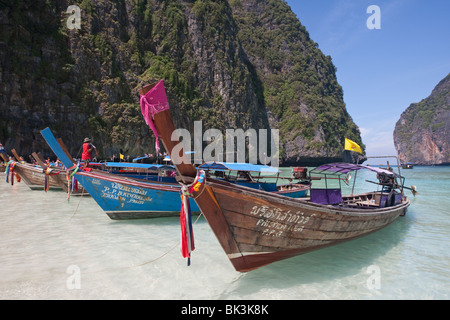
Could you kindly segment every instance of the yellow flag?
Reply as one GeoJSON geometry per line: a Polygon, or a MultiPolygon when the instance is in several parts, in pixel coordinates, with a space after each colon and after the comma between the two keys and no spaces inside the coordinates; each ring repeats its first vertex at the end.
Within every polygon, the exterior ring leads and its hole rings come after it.
{"type": "Polygon", "coordinates": [[[353,141],[349,140],[350,139],[345,138],[345,150],[348,150],[360,153],[361,154],[363,154],[361,147],[353,141]]]}
{"type": "Polygon", "coordinates": [[[124,160],[124,155],[122,154],[120,154],[120,159],[123,160],[124,160]]]}

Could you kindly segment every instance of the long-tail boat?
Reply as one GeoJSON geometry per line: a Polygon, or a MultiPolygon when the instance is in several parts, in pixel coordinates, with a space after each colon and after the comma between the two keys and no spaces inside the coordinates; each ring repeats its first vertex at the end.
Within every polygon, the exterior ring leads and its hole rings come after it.
{"type": "MultiPolygon", "coordinates": [[[[157,217],[178,215],[180,210],[180,194],[181,186],[177,183],[169,183],[153,181],[139,180],[93,168],[78,165],[73,171],[73,175],[109,217],[114,220],[135,219],[152,218],[157,217]]],[[[72,159],[56,139],[50,129],[46,128],[40,132],[45,140],[56,155],[66,167],[73,167],[72,159]]],[[[192,212],[201,212],[194,202],[191,206],[192,212]]]]}
{"type": "Polygon", "coordinates": [[[11,169],[10,173],[18,174],[28,187],[33,190],[47,190],[51,189],[60,190],[67,189],[67,181],[66,176],[62,169],[53,169],[49,168],[47,172],[39,166],[28,163],[16,161],[11,160],[9,163],[11,169]]]}
{"type": "MultiPolygon", "coordinates": [[[[16,149],[11,150],[15,159],[16,160],[10,160],[7,165],[7,170],[10,177],[6,177],[13,183],[13,175],[18,175],[31,190],[47,190],[51,189],[58,190],[63,190],[67,191],[68,187],[67,178],[64,168],[45,165],[42,163],[39,165],[25,162],[23,158],[17,154],[16,149]]],[[[37,154],[33,153],[36,159],[37,154]]]]}
{"type": "MultiPolygon", "coordinates": [[[[171,116],[163,81],[147,86],[139,91],[141,98],[141,108],[145,121],[155,133],[156,139],[160,138],[166,150],[172,159],[179,157],[176,166],[182,183],[189,187],[190,195],[195,200],[232,264],[237,271],[246,272],[274,262],[345,241],[376,231],[388,225],[406,212],[410,202],[407,197],[396,189],[392,188],[394,202],[380,206],[367,195],[344,197],[340,194],[341,190],[321,191],[312,197],[295,199],[211,178],[198,178],[197,171],[178,146],[179,141],[172,141],[171,136],[175,129],[171,116]],[[179,154],[172,152],[176,146],[179,154]],[[197,188],[191,188],[194,182],[197,188]],[[203,183],[198,185],[199,180],[203,183]]],[[[398,177],[387,170],[381,173],[394,180],[398,177]]],[[[352,167],[347,169],[356,169],[361,167],[352,167]]],[[[330,170],[335,170],[331,165],[330,170]]]]}

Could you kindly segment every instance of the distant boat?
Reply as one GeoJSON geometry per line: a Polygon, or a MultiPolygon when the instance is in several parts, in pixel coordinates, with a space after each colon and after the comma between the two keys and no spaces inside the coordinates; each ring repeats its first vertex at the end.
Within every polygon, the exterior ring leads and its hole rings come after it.
{"type": "Polygon", "coordinates": [[[408,163],[404,164],[401,164],[401,168],[404,169],[413,169],[413,167],[414,167],[412,163],[408,163]]]}
{"type": "MultiPolygon", "coordinates": [[[[410,202],[399,187],[403,185],[404,179],[389,170],[351,164],[331,164],[316,169],[315,173],[324,173],[324,180],[331,176],[340,180],[342,175],[346,175],[353,170],[365,169],[374,171],[392,182],[389,193],[380,191],[347,196],[342,196],[340,188],[311,189],[311,197],[295,199],[268,192],[242,186],[218,179],[206,178],[197,191],[193,191],[191,195],[201,210],[235,269],[241,272],[249,271],[274,262],[345,241],[376,231],[386,226],[405,213],[410,202]]],[[[141,98],[141,108],[146,119],[162,141],[166,150],[173,159],[176,155],[171,153],[180,141],[171,141],[171,135],[175,128],[171,117],[163,83],[159,83],[145,87],[140,90],[141,98]]],[[[189,163],[175,164],[180,175],[180,180],[186,185],[192,184],[197,176],[197,170],[189,163]]],[[[183,154],[181,150],[179,156],[183,154]]]]}
{"type": "Polygon", "coordinates": [[[47,171],[43,170],[40,166],[28,163],[15,161],[11,160],[8,164],[15,174],[18,174],[20,177],[29,188],[33,190],[44,190],[48,184],[48,189],[61,190],[65,189],[67,192],[67,180],[65,171],[61,169],[55,169],[51,168],[47,171]]]}
{"type": "MultiPolygon", "coordinates": [[[[13,173],[19,175],[21,181],[23,181],[31,190],[63,190],[67,192],[69,187],[66,170],[62,167],[54,166],[43,163],[39,157],[33,152],[33,156],[38,160],[38,164],[33,164],[25,162],[22,157],[21,158],[13,148],[12,152],[16,161],[10,160],[6,166],[9,174],[13,173]]],[[[81,185],[80,189],[72,191],[75,193],[81,192],[81,185]]],[[[6,178],[13,183],[13,179],[10,177],[6,178]]]]}

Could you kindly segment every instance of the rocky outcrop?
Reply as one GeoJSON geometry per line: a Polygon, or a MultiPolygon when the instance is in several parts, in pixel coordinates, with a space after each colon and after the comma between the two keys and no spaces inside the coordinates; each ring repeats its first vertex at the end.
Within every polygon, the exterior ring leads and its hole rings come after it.
{"type": "Polygon", "coordinates": [[[239,27],[239,37],[247,54],[261,81],[270,126],[280,130],[281,154],[284,164],[294,165],[300,163],[314,165],[321,162],[340,161],[345,137],[354,140],[364,149],[359,130],[346,110],[342,90],[336,79],[336,69],[330,56],[325,56],[319,49],[317,43],[310,39],[308,32],[285,2],[276,0],[240,0],[238,1],[229,1],[233,9],[233,13],[239,27]]]}
{"type": "Polygon", "coordinates": [[[411,104],[402,114],[395,127],[394,134],[394,143],[402,163],[410,162],[420,165],[429,165],[450,164],[450,74],[435,87],[430,96],[417,103],[411,104]]]}
{"type": "Polygon", "coordinates": [[[76,1],[61,0],[49,1],[19,1],[5,0],[0,3],[0,58],[1,95],[0,140],[7,149],[16,148],[23,156],[35,151],[52,154],[38,132],[48,126],[64,141],[73,155],[78,155],[83,137],[92,137],[102,157],[108,157],[122,149],[128,154],[139,155],[153,151],[154,138],[140,115],[138,90],[144,85],[164,78],[176,126],[192,129],[194,120],[202,120],[204,128],[280,129],[282,164],[295,164],[306,160],[317,161],[339,158],[345,136],[361,144],[359,131],[346,111],[331,59],[322,54],[285,2],[280,0],[249,1],[174,0],[76,1]],[[69,4],[81,7],[81,29],[71,29],[66,26],[69,4]]]}

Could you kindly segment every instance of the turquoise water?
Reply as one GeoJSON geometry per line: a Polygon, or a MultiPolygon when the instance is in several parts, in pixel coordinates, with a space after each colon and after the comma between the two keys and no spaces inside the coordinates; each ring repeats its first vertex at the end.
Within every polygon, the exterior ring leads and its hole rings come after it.
{"type": "MultiPolygon", "coordinates": [[[[196,248],[189,267],[181,256],[179,242],[180,230],[178,217],[135,221],[111,221],[90,197],[72,197],[68,203],[65,192],[31,191],[24,183],[6,184],[4,174],[0,174],[0,199],[2,219],[0,225],[0,299],[251,299],[256,300],[289,299],[450,299],[450,221],[450,167],[416,167],[402,172],[407,179],[406,185],[416,185],[419,193],[415,198],[407,191],[412,203],[406,215],[383,230],[352,241],[285,260],[244,274],[236,272],[226,257],[204,218],[200,217],[194,226],[196,248]]],[[[358,173],[357,183],[374,178],[370,173],[358,173]]]]}

